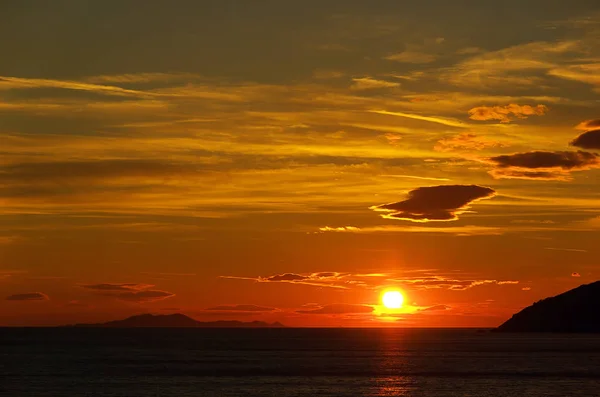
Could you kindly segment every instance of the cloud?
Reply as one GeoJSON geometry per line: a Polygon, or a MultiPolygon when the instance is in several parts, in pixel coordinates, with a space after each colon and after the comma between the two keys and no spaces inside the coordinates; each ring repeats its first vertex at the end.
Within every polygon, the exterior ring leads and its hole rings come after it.
{"type": "Polygon", "coordinates": [[[349,314],[365,314],[372,313],[375,309],[371,306],[355,304],[329,304],[316,309],[306,310],[298,310],[297,313],[308,314],[349,314]]]}
{"type": "Polygon", "coordinates": [[[600,129],[593,130],[587,131],[577,136],[574,140],[570,142],[570,145],[581,148],[591,150],[600,150],[600,129]]]}
{"type": "Polygon", "coordinates": [[[298,281],[305,280],[309,277],[291,273],[286,273],[284,274],[276,275],[269,277],[264,280],[268,281],[298,281]]]}
{"type": "Polygon", "coordinates": [[[0,174],[0,182],[15,182],[23,184],[74,181],[104,180],[114,178],[120,179],[128,177],[135,178],[152,176],[165,177],[202,172],[197,165],[185,163],[177,163],[168,161],[135,159],[135,160],[114,159],[110,160],[60,161],[55,162],[21,163],[5,165],[0,174]]]}
{"type": "Polygon", "coordinates": [[[581,130],[586,131],[595,129],[600,128],[600,119],[590,119],[592,120],[587,120],[582,122],[575,127],[577,130],[581,130]]]}
{"type": "Polygon", "coordinates": [[[383,80],[379,80],[368,77],[362,78],[352,78],[353,83],[350,89],[357,90],[365,90],[386,88],[390,88],[399,87],[400,85],[399,83],[391,82],[383,80]]]}
{"type": "Polygon", "coordinates": [[[14,294],[7,297],[6,296],[6,300],[11,301],[32,301],[49,300],[49,296],[45,294],[40,292],[32,292],[34,293],[30,293],[14,294]]]}
{"type": "Polygon", "coordinates": [[[319,228],[319,232],[361,233],[432,233],[453,234],[459,236],[492,235],[501,235],[509,230],[505,228],[470,225],[451,227],[406,226],[388,225],[381,225],[379,226],[356,227],[350,226],[335,227],[325,226],[319,228]]]}
{"type": "Polygon", "coordinates": [[[13,235],[0,235],[0,245],[7,245],[15,243],[20,241],[24,239],[23,238],[19,236],[13,235]]]}
{"type": "MultiPolygon", "coordinates": [[[[221,278],[232,279],[250,280],[263,283],[273,282],[298,284],[322,287],[336,288],[343,289],[347,289],[351,286],[362,283],[357,279],[353,279],[352,275],[348,273],[326,272],[317,272],[315,273],[302,274],[288,273],[278,274],[266,277],[248,277],[226,276],[220,276],[221,278]]],[[[367,277],[369,275],[358,275],[367,277]]]]}
{"type": "MultiPolygon", "coordinates": [[[[270,282],[300,284],[321,287],[348,289],[370,289],[374,290],[384,288],[392,285],[409,290],[443,289],[461,291],[484,285],[503,285],[518,284],[520,281],[470,278],[458,278],[455,274],[449,275],[438,274],[435,270],[419,270],[412,272],[406,272],[410,276],[384,273],[353,273],[325,272],[297,274],[296,280],[289,281],[290,277],[250,277],[222,276],[220,278],[244,280],[266,283],[270,282]],[[420,274],[415,276],[414,273],[420,274]]],[[[293,273],[284,273],[289,275],[293,273]]]]}
{"type": "Polygon", "coordinates": [[[211,311],[229,311],[250,312],[265,312],[274,311],[275,309],[270,307],[266,307],[254,305],[223,305],[221,306],[211,307],[204,310],[211,311]]]}
{"type": "Polygon", "coordinates": [[[549,250],[556,251],[575,252],[585,253],[589,252],[587,250],[579,249],[565,248],[561,248],[547,247],[544,249],[549,250]]]}
{"type": "Polygon", "coordinates": [[[544,105],[539,105],[535,106],[525,105],[512,104],[504,106],[495,106],[491,107],[485,106],[476,107],[469,110],[470,119],[479,121],[498,120],[503,123],[510,123],[515,117],[519,119],[525,119],[532,115],[540,116],[544,115],[548,111],[548,107],[544,105]]]}
{"type": "Polygon", "coordinates": [[[434,147],[434,150],[441,152],[464,151],[482,150],[487,148],[500,147],[505,147],[509,145],[501,142],[493,141],[478,137],[477,135],[470,133],[462,133],[457,135],[439,140],[434,147]]]}
{"type": "Polygon", "coordinates": [[[549,72],[557,66],[556,62],[561,59],[572,59],[574,51],[579,50],[581,42],[577,40],[549,42],[543,41],[532,42],[474,55],[459,63],[442,71],[439,75],[440,79],[454,85],[461,87],[470,87],[480,89],[490,89],[498,87],[505,88],[509,86],[514,89],[528,88],[545,82],[545,73],[555,75],[549,72]]]}
{"type": "Polygon", "coordinates": [[[85,82],[96,84],[134,84],[159,82],[164,83],[195,80],[199,80],[203,78],[198,75],[190,73],[137,73],[133,74],[109,75],[92,76],[85,79],[85,82]]]}
{"type": "Polygon", "coordinates": [[[380,114],[412,119],[417,120],[440,124],[452,127],[461,128],[468,128],[469,125],[455,119],[449,118],[429,116],[425,116],[417,114],[401,112],[394,112],[382,110],[371,110],[372,113],[380,114]]]}
{"type": "Polygon", "coordinates": [[[126,283],[115,284],[105,283],[95,284],[81,285],[82,288],[94,290],[99,291],[103,291],[113,292],[115,291],[120,292],[127,291],[125,292],[132,291],[138,291],[153,287],[153,285],[146,284],[126,283]]]}
{"type": "Polygon", "coordinates": [[[444,305],[436,305],[434,306],[428,307],[426,308],[420,309],[418,310],[423,312],[435,311],[442,311],[449,310],[450,308],[450,306],[444,305]]]}
{"type": "Polygon", "coordinates": [[[93,92],[99,94],[117,96],[140,97],[152,97],[155,95],[141,91],[126,89],[120,87],[107,85],[87,83],[86,82],[45,79],[24,78],[4,76],[0,76],[0,90],[5,89],[28,89],[51,88],[93,92]]]}
{"type": "Polygon", "coordinates": [[[82,288],[100,292],[121,300],[141,303],[146,302],[151,302],[166,299],[176,295],[168,291],[156,290],[151,290],[150,288],[155,286],[150,284],[126,283],[103,283],[99,284],[95,284],[81,285],[82,288]]]}
{"type": "Polygon", "coordinates": [[[169,298],[175,296],[175,294],[166,291],[156,290],[142,290],[144,291],[127,292],[121,293],[115,296],[121,300],[136,302],[140,303],[157,301],[169,298]]]}
{"type": "Polygon", "coordinates": [[[391,219],[406,220],[414,222],[447,221],[457,220],[459,215],[463,213],[469,208],[469,204],[478,200],[489,198],[493,197],[496,193],[493,189],[476,185],[440,185],[442,186],[423,187],[412,190],[408,194],[408,199],[402,201],[370,207],[370,209],[380,212],[388,212],[382,218],[391,219]]]}
{"type": "Polygon", "coordinates": [[[438,59],[436,55],[421,52],[417,51],[403,51],[403,52],[387,56],[384,59],[402,63],[421,64],[431,63],[438,59]]]}
{"type": "Polygon", "coordinates": [[[533,151],[506,155],[497,156],[489,159],[497,167],[489,173],[495,178],[499,179],[503,178],[522,179],[557,180],[568,180],[572,171],[588,170],[594,168],[600,167],[600,156],[593,153],[582,151],[573,152],[567,151],[558,151],[554,152],[542,151],[533,151]]]}
{"type": "Polygon", "coordinates": [[[558,67],[549,71],[548,75],[579,82],[591,85],[596,87],[595,91],[597,92],[600,88],[600,63],[594,62],[595,63],[579,64],[563,67],[558,67]]]}
{"type": "Polygon", "coordinates": [[[578,273],[576,272],[574,272],[570,275],[573,277],[578,278],[582,276],[578,273]]]}
{"type": "Polygon", "coordinates": [[[439,276],[431,275],[426,277],[415,277],[390,279],[390,281],[406,289],[420,290],[437,289],[444,289],[456,291],[464,291],[476,287],[486,285],[514,285],[519,284],[519,281],[513,280],[502,280],[480,279],[460,279],[444,276],[439,276]]]}
{"type": "Polygon", "coordinates": [[[220,278],[253,281],[263,283],[284,283],[341,289],[348,289],[357,287],[368,288],[374,288],[379,284],[373,280],[386,278],[387,274],[376,273],[358,274],[334,272],[316,272],[302,274],[286,273],[265,277],[262,276],[256,277],[220,276],[220,278]]]}

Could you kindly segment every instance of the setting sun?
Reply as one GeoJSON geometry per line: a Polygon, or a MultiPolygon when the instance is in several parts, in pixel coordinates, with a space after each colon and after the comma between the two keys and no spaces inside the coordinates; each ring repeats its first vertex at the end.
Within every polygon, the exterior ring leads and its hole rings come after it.
{"type": "Polygon", "coordinates": [[[385,307],[389,309],[398,309],[402,307],[404,300],[403,296],[398,290],[389,291],[385,292],[382,296],[382,302],[385,307]]]}

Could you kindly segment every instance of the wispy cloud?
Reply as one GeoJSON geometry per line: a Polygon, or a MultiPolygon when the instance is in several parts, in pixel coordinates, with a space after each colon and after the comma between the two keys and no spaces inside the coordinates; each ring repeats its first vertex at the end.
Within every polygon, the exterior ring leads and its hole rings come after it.
{"type": "Polygon", "coordinates": [[[374,312],[374,307],[366,305],[350,304],[330,304],[324,306],[312,309],[302,310],[297,310],[297,313],[306,314],[313,314],[318,315],[322,314],[331,315],[356,314],[368,314],[374,312]]]}
{"type": "Polygon", "coordinates": [[[270,312],[275,310],[275,308],[246,304],[241,305],[225,305],[210,307],[204,310],[211,311],[237,312],[270,312]]]}
{"type": "Polygon", "coordinates": [[[581,249],[563,248],[547,247],[545,249],[547,250],[558,251],[573,252],[586,253],[589,251],[581,249]]]}
{"type": "Polygon", "coordinates": [[[414,290],[443,289],[461,291],[484,285],[511,285],[520,283],[515,280],[503,280],[468,278],[460,278],[437,274],[433,271],[425,270],[420,270],[412,273],[406,272],[402,274],[360,274],[331,272],[309,273],[286,273],[265,277],[250,277],[222,276],[220,278],[253,281],[263,283],[285,283],[342,289],[383,289],[391,285],[402,288],[414,290]]]}
{"type": "Polygon", "coordinates": [[[70,90],[85,91],[108,95],[147,98],[153,98],[155,95],[145,92],[131,89],[126,89],[116,86],[89,83],[78,81],[44,79],[24,78],[4,76],[0,76],[0,90],[5,89],[25,89],[48,88],[66,89],[70,90]]]}
{"type": "Polygon", "coordinates": [[[393,88],[401,86],[399,83],[382,80],[375,79],[370,77],[363,77],[361,78],[352,78],[353,83],[350,89],[357,90],[365,90],[387,88],[393,88]]]}
{"type": "Polygon", "coordinates": [[[417,114],[408,113],[402,112],[396,112],[381,110],[371,110],[372,113],[380,114],[406,118],[428,122],[440,124],[452,127],[461,128],[468,128],[469,125],[458,120],[448,118],[432,116],[425,116],[417,114]]]}

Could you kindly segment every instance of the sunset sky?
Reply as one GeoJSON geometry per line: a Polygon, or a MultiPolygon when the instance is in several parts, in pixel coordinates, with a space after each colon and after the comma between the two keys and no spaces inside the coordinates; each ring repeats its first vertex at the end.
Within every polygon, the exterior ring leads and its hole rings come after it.
{"type": "Polygon", "coordinates": [[[0,325],[52,325],[113,320],[140,313],[183,313],[200,320],[280,321],[289,326],[455,326],[494,327],[533,301],[600,279],[600,3],[596,0],[549,1],[343,0],[63,1],[8,0],[0,5],[0,234],[0,325]],[[406,299],[402,309],[388,310],[379,305],[382,291],[400,289],[406,299]]]}

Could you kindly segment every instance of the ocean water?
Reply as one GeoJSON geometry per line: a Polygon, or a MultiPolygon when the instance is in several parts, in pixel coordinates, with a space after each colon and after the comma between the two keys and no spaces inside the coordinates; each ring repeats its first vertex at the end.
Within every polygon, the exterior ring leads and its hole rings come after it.
{"type": "Polygon", "coordinates": [[[15,396],[280,396],[414,396],[530,397],[600,396],[600,335],[514,335],[477,332],[473,330],[415,329],[107,329],[32,328],[28,329],[4,328],[0,330],[0,395],[15,396]]]}

